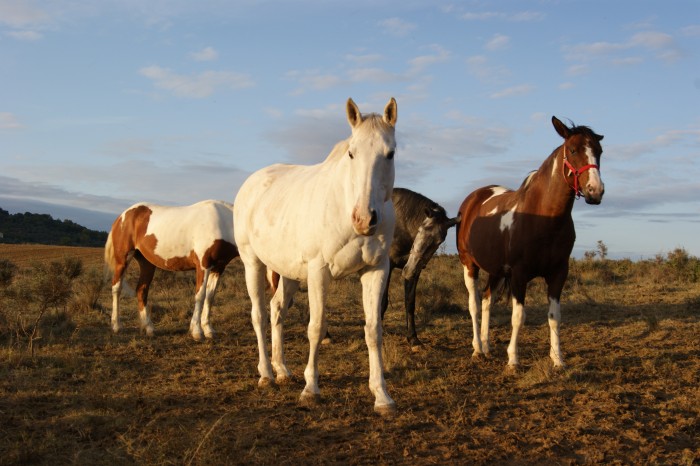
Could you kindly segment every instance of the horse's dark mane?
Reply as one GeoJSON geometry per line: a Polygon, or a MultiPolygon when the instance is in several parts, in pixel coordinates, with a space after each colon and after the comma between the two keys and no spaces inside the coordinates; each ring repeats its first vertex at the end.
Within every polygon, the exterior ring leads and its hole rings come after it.
{"type": "Polygon", "coordinates": [[[586,137],[593,138],[600,136],[593,131],[590,127],[582,125],[578,126],[573,121],[569,120],[570,126],[569,130],[572,135],[582,135],[586,137]]]}

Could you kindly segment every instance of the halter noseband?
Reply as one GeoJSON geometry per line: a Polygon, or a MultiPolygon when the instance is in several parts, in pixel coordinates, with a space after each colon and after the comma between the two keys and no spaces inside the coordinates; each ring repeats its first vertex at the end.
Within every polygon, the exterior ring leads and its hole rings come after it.
{"type": "Polygon", "coordinates": [[[581,197],[582,193],[581,188],[579,184],[579,176],[587,170],[592,168],[599,169],[599,166],[595,164],[588,164],[581,167],[577,169],[570,163],[566,155],[566,144],[562,145],[563,153],[563,159],[564,165],[562,168],[562,172],[564,176],[566,182],[572,189],[575,193],[577,199],[581,197]],[[570,183],[565,172],[565,168],[568,168],[574,176],[574,180],[573,187],[570,183]]]}

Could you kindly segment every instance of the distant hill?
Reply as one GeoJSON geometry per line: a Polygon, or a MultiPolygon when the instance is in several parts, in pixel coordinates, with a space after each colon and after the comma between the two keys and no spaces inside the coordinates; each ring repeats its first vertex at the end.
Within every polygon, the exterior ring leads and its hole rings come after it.
{"type": "Polygon", "coordinates": [[[53,245],[102,247],[107,239],[107,232],[91,230],[70,220],[58,220],[47,214],[34,214],[29,212],[12,214],[0,207],[0,242],[13,244],[24,243],[33,243],[53,245]]]}

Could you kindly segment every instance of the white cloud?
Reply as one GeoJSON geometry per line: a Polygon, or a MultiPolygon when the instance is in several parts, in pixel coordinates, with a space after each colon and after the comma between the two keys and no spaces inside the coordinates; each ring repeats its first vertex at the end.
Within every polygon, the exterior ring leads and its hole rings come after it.
{"type": "Polygon", "coordinates": [[[485,49],[491,51],[500,50],[505,48],[510,44],[510,39],[508,36],[500,34],[496,34],[485,44],[485,49]]]}
{"type": "Polygon", "coordinates": [[[491,11],[487,12],[468,12],[461,15],[461,19],[472,21],[483,21],[495,19],[513,22],[524,22],[539,21],[545,18],[545,14],[540,12],[528,11],[510,13],[496,12],[491,11]]]}
{"type": "Polygon", "coordinates": [[[490,95],[491,98],[496,99],[517,96],[525,95],[531,93],[535,89],[534,86],[527,84],[522,84],[524,85],[513,86],[494,93],[490,95]]]}
{"type": "Polygon", "coordinates": [[[206,47],[200,51],[191,53],[190,57],[196,61],[215,61],[218,57],[218,52],[212,47],[206,47]]]}
{"type": "Polygon", "coordinates": [[[450,52],[438,45],[432,45],[428,47],[435,53],[419,56],[414,58],[409,61],[412,73],[421,72],[426,68],[434,64],[448,61],[450,57],[450,52]]]}
{"type": "Polygon", "coordinates": [[[373,54],[357,55],[349,54],[344,57],[348,62],[352,62],[358,65],[365,65],[369,63],[373,63],[379,61],[383,58],[381,54],[373,54]]]}
{"type": "Polygon", "coordinates": [[[700,36],[700,25],[693,25],[682,28],[681,31],[683,35],[689,37],[700,36]]]}
{"type": "Polygon", "coordinates": [[[42,9],[34,7],[26,1],[0,0],[0,22],[14,28],[25,28],[28,26],[33,26],[49,22],[50,16],[47,12],[42,9]]]}
{"type": "Polygon", "coordinates": [[[294,95],[299,95],[304,93],[309,90],[317,91],[324,90],[341,85],[343,81],[338,75],[324,73],[319,70],[307,70],[303,71],[299,70],[293,70],[286,73],[285,76],[289,79],[297,81],[299,85],[292,93],[294,95]]]}
{"type": "Polygon", "coordinates": [[[359,68],[349,70],[348,75],[349,80],[354,83],[361,82],[389,82],[396,79],[395,75],[380,68],[359,68]]]}
{"type": "Polygon", "coordinates": [[[5,35],[13,38],[18,40],[27,41],[35,41],[40,40],[44,36],[40,33],[32,30],[18,30],[12,31],[5,32],[5,35]]]}
{"type": "Polygon", "coordinates": [[[480,21],[489,20],[495,18],[501,17],[502,15],[501,13],[491,12],[482,12],[478,13],[472,12],[468,12],[461,15],[461,18],[465,20],[480,21]]]}
{"type": "Polygon", "coordinates": [[[611,59],[611,63],[618,66],[630,66],[637,65],[643,62],[643,59],[640,57],[623,57],[619,58],[611,59]]]}
{"type": "Polygon", "coordinates": [[[558,88],[561,90],[567,90],[571,89],[575,87],[575,84],[571,82],[564,82],[560,84],[559,84],[558,88]]]}
{"type": "Polygon", "coordinates": [[[416,28],[415,24],[410,23],[403,20],[399,18],[394,17],[379,22],[379,25],[385,29],[387,33],[399,37],[403,37],[407,35],[411,32],[416,28]]]}
{"type": "Polygon", "coordinates": [[[586,74],[590,71],[590,67],[587,65],[583,64],[579,64],[577,65],[573,65],[567,68],[566,73],[567,75],[572,76],[578,76],[586,74]]]}
{"type": "Polygon", "coordinates": [[[208,96],[219,90],[236,90],[251,87],[255,84],[251,78],[245,74],[227,71],[206,71],[192,76],[180,75],[166,68],[153,65],[141,69],[140,74],[152,80],[156,87],[170,91],[174,94],[181,97],[196,98],[203,98],[208,96]]]}
{"type": "Polygon", "coordinates": [[[0,129],[18,129],[23,127],[19,122],[14,114],[7,112],[0,112],[0,129]]]}
{"type": "Polygon", "coordinates": [[[623,52],[636,51],[650,53],[657,59],[668,62],[672,62],[681,58],[682,54],[669,34],[653,31],[638,32],[623,42],[610,42],[602,41],[580,44],[565,48],[564,53],[566,59],[579,61],[594,60],[616,61],[617,64],[627,64],[638,63],[642,61],[641,57],[621,58],[616,55],[623,52]]]}
{"type": "Polygon", "coordinates": [[[500,65],[490,65],[488,58],[482,55],[478,55],[467,58],[467,62],[468,72],[483,82],[492,82],[510,76],[511,72],[506,66],[500,65]]]}

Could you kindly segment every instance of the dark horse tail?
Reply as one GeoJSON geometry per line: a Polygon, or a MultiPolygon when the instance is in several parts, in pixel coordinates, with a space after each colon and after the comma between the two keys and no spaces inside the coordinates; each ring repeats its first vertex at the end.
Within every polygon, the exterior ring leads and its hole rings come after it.
{"type": "Polygon", "coordinates": [[[494,302],[498,301],[501,297],[505,294],[507,300],[510,301],[512,297],[511,278],[511,269],[509,265],[505,265],[499,274],[490,274],[488,279],[482,290],[482,297],[487,291],[494,296],[494,302]]]}

